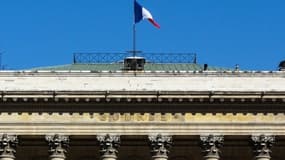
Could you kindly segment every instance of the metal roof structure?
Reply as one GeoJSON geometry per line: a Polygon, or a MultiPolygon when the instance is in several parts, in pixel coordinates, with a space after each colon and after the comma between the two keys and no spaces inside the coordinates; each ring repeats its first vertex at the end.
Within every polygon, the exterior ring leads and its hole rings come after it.
{"type": "MultiPolygon", "coordinates": [[[[32,70],[42,70],[55,71],[66,70],[71,71],[69,70],[82,71],[86,70],[97,71],[116,71],[121,70],[125,67],[123,63],[107,63],[103,64],[103,63],[94,64],[90,64],[86,63],[87,64],[69,64],[56,66],[52,66],[35,68],[29,69],[32,70]]],[[[204,66],[199,64],[189,63],[176,63],[178,64],[172,63],[146,63],[144,67],[145,72],[146,71],[202,71],[204,68],[204,66]]],[[[217,67],[209,66],[207,70],[210,71],[230,71],[234,69],[228,69],[230,68],[217,67]]]]}
{"type": "MultiPolygon", "coordinates": [[[[74,53],[73,58],[73,63],[64,65],[52,66],[40,67],[29,69],[34,71],[38,70],[53,71],[98,71],[96,72],[105,71],[117,71],[124,70],[124,60],[128,57],[130,53],[102,53],[74,53]]],[[[208,66],[208,64],[197,64],[197,55],[194,53],[145,53],[139,52],[138,55],[144,58],[146,63],[144,63],[143,71],[201,71],[205,70],[212,71],[231,71],[234,69],[220,67],[208,66]]]]}

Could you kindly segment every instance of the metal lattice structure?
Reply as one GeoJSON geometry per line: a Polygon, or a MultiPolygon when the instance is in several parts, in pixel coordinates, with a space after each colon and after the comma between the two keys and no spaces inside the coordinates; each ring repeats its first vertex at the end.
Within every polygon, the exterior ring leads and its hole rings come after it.
{"type": "MultiPolygon", "coordinates": [[[[100,52],[102,53],[74,53],[74,57],[73,60],[74,64],[88,64],[101,63],[116,63],[123,62],[124,58],[132,56],[132,54],[130,53],[104,53],[100,52]]],[[[197,63],[197,57],[195,53],[138,53],[137,56],[144,57],[148,63],[197,63]]]]}

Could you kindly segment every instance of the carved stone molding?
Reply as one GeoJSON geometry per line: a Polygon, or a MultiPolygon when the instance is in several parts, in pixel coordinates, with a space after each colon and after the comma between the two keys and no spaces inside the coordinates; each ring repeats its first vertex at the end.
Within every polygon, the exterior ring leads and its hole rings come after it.
{"type": "Polygon", "coordinates": [[[0,137],[0,159],[15,159],[16,150],[16,146],[18,143],[18,139],[16,135],[1,134],[0,137]]]}
{"type": "Polygon", "coordinates": [[[221,153],[220,149],[223,145],[224,140],[224,136],[220,135],[208,135],[204,136],[200,136],[200,140],[203,156],[204,154],[204,159],[209,160],[216,160],[220,159],[220,155],[221,153]]]}
{"type": "Polygon", "coordinates": [[[152,158],[155,159],[166,159],[168,158],[169,150],[172,145],[172,136],[167,136],[159,134],[157,135],[150,135],[149,138],[148,136],[151,149],[152,158]]]}
{"type": "Polygon", "coordinates": [[[260,160],[269,160],[271,157],[271,148],[275,142],[275,136],[271,135],[255,135],[251,136],[251,142],[253,147],[253,151],[255,155],[255,159],[260,160]]]}
{"type": "Polygon", "coordinates": [[[108,135],[98,135],[97,138],[98,142],[99,140],[100,149],[101,159],[117,159],[118,155],[118,149],[120,145],[120,136],[118,135],[112,135],[106,134],[108,135]]]}
{"type": "Polygon", "coordinates": [[[46,135],[46,141],[48,142],[49,148],[48,153],[49,151],[50,157],[48,158],[53,159],[62,159],[62,160],[66,158],[66,152],[67,154],[66,148],[68,147],[69,141],[69,136],[54,134],[56,135],[46,135]]]}

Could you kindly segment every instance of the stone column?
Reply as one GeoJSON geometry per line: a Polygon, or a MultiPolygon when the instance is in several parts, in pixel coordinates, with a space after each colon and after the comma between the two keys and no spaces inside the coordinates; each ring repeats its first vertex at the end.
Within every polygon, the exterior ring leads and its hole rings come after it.
{"type": "Polygon", "coordinates": [[[18,140],[17,136],[13,135],[2,134],[1,136],[0,134],[0,160],[13,160],[17,157],[15,157],[16,151],[16,146],[18,142],[18,140]]]}
{"type": "Polygon", "coordinates": [[[150,135],[149,137],[149,141],[151,150],[152,160],[167,160],[168,158],[169,150],[172,145],[172,137],[170,136],[164,136],[160,134],[156,135],[150,135]]]}
{"type": "Polygon", "coordinates": [[[209,135],[205,136],[200,136],[200,141],[203,155],[205,160],[218,160],[220,159],[220,155],[221,153],[220,149],[223,145],[224,140],[224,136],[220,135],[209,135]]]}
{"type": "Polygon", "coordinates": [[[269,135],[253,135],[252,137],[251,135],[251,140],[253,148],[253,150],[255,157],[256,160],[270,160],[271,158],[271,148],[275,142],[275,136],[269,135]]]}
{"type": "Polygon", "coordinates": [[[106,134],[108,135],[99,135],[98,134],[97,139],[99,142],[100,148],[101,160],[116,160],[118,157],[118,149],[120,145],[120,136],[118,135],[112,135],[106,134]]]}
{"type": "Polygon", "coordinates": [[[68,147],[69,141],[69,136],[54,134],[56,135],[46,135],[46,141],[48,142],[49,148],[48,153],[49,151],[49,159],[52,160],[65,160],[66,158],[66,152],[67,154],[66,148],[68,147]]]}

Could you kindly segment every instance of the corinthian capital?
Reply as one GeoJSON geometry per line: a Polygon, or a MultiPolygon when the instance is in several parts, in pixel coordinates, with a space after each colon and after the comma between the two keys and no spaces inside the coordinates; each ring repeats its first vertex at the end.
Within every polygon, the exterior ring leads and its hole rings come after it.
{"type": "Polygon", "coordinates": [[[57,158],[61,159],[65,159],[66,157],[66,152],[67,154],[66,148],[68,147],[69,141],[69,136],[54,134],[56,135],[46,135],[46,141],[47,141],[49,146],[49,150],[48,151],[50,155],[50,159],[57,158]]]}
{"type": "Polygon", "coordinates": [[[270,153],[271,155],[271,148],[275,142],[275,136],[269,135],[254,135],[252,136],[251,137],[251,142],[253,147],[253,151],[256,157],[256,159],[263,159],[261,158],[269,159],[271,158],[270,153]]]}
{"type": "Polygon", "coordinates": [[[152,157],[155,159],[156,158],[162,158],[166,159],[168,158],[169,150],[172,145],[172,136],[164,136],[160,134],[156,135],[150,135],[149,138],[149,142],[150,144],[152,157]]]}
{"type": "Polygon", "coordinates": [[[16,146],[18,143],[18,139],[16,135],[11,135],[3,134],[1,135],[0,136],[0,158],[6,158],[15,159],[16,150],[16,146]]]}
{"type": "Polygon", "coordinates": [[[220,148],[223,146],[224,138],[222,135],[209,135],[205,136],[200,136],[201,148],[203,149],[202,153],[204,154],[204,158],[207,159],[219,159],[220,157],[220,152],[221,154],[220,148]]]}
{"type": "Polygon", "coordinates": [[[98,142],[99,140],[100,147],[100,151],[101,157],[102,159],[107,158],[111,158],[116,159],[118,155],[118,149],[120,145],[120,136],[118,135],[112,135],[106,134],[108,135],[98,135],[97,138],[98,142]]]}

